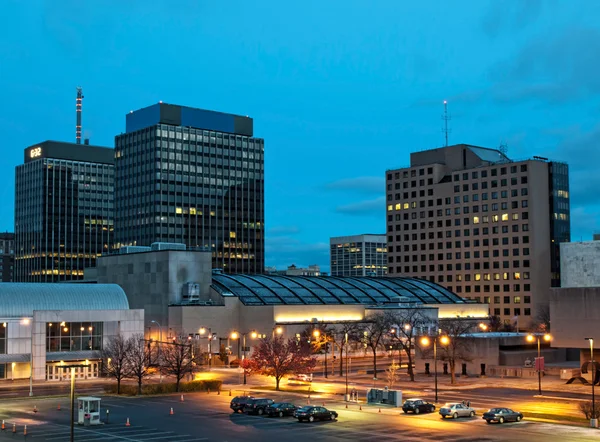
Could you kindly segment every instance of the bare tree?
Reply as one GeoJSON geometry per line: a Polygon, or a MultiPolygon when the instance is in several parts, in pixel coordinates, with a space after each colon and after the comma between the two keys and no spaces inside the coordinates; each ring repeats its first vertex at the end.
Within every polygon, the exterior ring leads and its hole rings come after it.
{"type": "Polygon", "coordinates": [[[138,395],[141,395],[142,391],[142,386],[143,380],[149,376],[149,364],[152,352],[148,342],[148,346],[142,334],[135,334],[128,339],[126,343],[128,350],[126,357],[126,361],[128,368],[129,377],[136,379],[138,386],[138,395]]]}
{"type": "Polygon", "coordinates": [[[362,335],[361,340],[366,348],[371,349],[373,356],[373,376],[375,380],[377,377],[377,351],[381,349],[385,348],[385,340],[389,333],[390,327],[390,323],[388,317],[384,314],[379,312],[371,315],[366,319],[369,321],[362,324],[362,335]]]}
{"type": "Polygon", "coordinates": [[[543,304],[538,307],[533,321],[532,326],[533,330],[539,332],[546,333],[550,332],[550,310],[548,304],[543,304]]]}
{"type": "Polygon", "coordinates": [[[389,389],[393,389],[395,383],[398,379],[399,373],[401,367],[397,364],[394,361],[386,370],[387,377],[388,383],[388,387],[389,389]]]}
{"type": "Polygon", "coordinates": [[[499,316],[491,316],[489,320],[489,328],[491,332],[497,332],[501,330],[504,324],[499,316]]]}
{"type": "Polygon", "coordinates": [[[103,365],[103,369],[106,375],[115,378],[117,382],[117,394],[120,394],[121,381],[125,378],[129,376],[129,367],[127,357],[129,350],[129,346],[128,341],[125,340],[121,334],[111,337],[104,349],[102,351],[102,358],[105,362],[103,365]]]}
{"type": "Polygon", "coordinates": [[[192,352],[192,345],[187,340],[181,339],[175,339],[173,342],[164,344],[161,349],[161,366],[160,368],[164,376],[174,376],[176,379],[176,391],[179,392],[180,382],[186,375],[193,373],[194,365],[193,366],[194,360],[192,352]]]}
{"type": "Polygon", "coordinates": [[[348,351],[345,345],[349,346],[356,341],[359,329],[359,324],[352,322],[343,322],[335,325],[332,329],[332,333],[331,334],[333,342],[339,348],[339,375],[343,377],[344,355],[344,351],[348,351]]]}
{"type": "Polygon", "coordinates": [[[415,380],[413,361],[413,352],[415,348],[416,338],[420,331],[432,324],[432,320],[425,313],[422,309],[414,308],[392,310],[387,313],[388,317],[387,321],[390,325],[390,339],[399,346],[400,350],[406,354],[408,362],[407,370],[411,381],[415,380]]]}
{"type": "Polygon", "coordinates": [[[445,344],[440,338],[441,345],[438,345],[441,355],[441,359],[448,362],[450,370],[452,384],[456,384],[456,365],[457,361],[468,361],[472,360],[471,354],[472,350],[472,341],[469,336],[477,325],[471,320],[459,319],[441,320],[439,327],[443,336],[447,336],[448,340],[445,344]]]}

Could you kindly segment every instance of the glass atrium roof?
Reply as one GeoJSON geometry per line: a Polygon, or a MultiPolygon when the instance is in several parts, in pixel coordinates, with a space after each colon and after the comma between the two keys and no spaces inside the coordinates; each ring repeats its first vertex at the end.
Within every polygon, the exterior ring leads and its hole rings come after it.
{"type": "Polygon", "coordinates": [[[222,295],[237,296],[244,305],[274,305],[337,304],[358,304],[369,305],[389,303],[452,304],[465,303],[462,298],[439,285],[425,280],[405,277],[388,278],[362,277],[325,277],[258,275],[237,275],[212,274],[212,287],[222,295]]]}

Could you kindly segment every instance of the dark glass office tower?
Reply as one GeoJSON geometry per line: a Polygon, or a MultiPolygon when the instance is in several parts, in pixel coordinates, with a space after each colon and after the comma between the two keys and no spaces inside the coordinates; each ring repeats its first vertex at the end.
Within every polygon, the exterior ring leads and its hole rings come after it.
{"type": "Polygon", "coordinates": [[[548,166],[550,190],[550,223],[551,245],[550,249],[551,267],[551,287],[561,287],[560,266],[560,243],[565,242],[570,242],[570,207],[569,184],[569,177],[568,164],[559,162],[549,162],[548,166]]]}
{"type": "Polygon", "coordinates": [[[113,238],[114,150],[110,148],[61,142],[47,141],[25,149],[24,164],[16,166],[15,213],[15,264],[14,281],[19,282],[55,282],[82,279],[84,267],[95,267],[96,257],[110,250],[113,238]]]}
{"type": "Polygon", "coordinates": [[[126,133],[117,136],[115,140],[116,175],[115,188],[115,233],[118,246],[127,245],[147,246],[155,242],[168,242],[183,243],[190,247],[202,247],[211,249],[213,254],[213,267],[222,269],[227,273],[264,273],[264,140],[253,136],[253,120],[248,117],[161,103],[129,113],[126,118],[126,133]]]}

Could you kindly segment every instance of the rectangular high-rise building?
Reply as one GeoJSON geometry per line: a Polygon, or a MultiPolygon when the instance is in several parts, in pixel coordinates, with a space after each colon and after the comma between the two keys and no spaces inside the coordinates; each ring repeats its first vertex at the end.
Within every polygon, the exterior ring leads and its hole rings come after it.
{"type": "Polygon", "coordinates": [[[559,243],[570,241],[570,215],[568,165],[536,156],[532,160],[512,161],[498,150],[461,144],[411,154],[411,167],[386,171],[388,270],[390,276],[413,276],[437,282],[466,298],[489,304],[491,315],[499,317],[506,322],[526,327],[548,303],[549,288],[560,286],[560,268],[559,243]]]}
{"type": "Polygon", "coordinates": [[[6,233],[0,233],[0,282],[12,282],[14,279],[14,233],[4,232],[6,233]]]}
{"type": "Polygon", "coordinates": [[[148,246],[154,242],[184,243],[189,247],[209,248],[212,252],[213,266],[227,273],[264,273],[264,139],[253,137],[253,120],[247,117],[163,103],[159,103],[128,114],[126,118],[126,132],[115,137],[116,176],[115,189],[116,242],[119,246],[128,245],[148,246]]]}
{"type": "Polygon", "coordinates": [[[111,249],[113,238],[114,150],[110,148],[53,141],[46,141],[24,149],[24,164],[16,166],[15,207],[15,266],[14,281],[19,282],[54,282],[83,279],[83,268],[94,267],[96,258],[111,249]]]}
{"type": "Polygon", "coordinates": [[[383,276],[387,274],[387,260],[386,235],[366,234],[361,235],[334,237],[330,238],[330,270],[332,276],[383,276]]]}

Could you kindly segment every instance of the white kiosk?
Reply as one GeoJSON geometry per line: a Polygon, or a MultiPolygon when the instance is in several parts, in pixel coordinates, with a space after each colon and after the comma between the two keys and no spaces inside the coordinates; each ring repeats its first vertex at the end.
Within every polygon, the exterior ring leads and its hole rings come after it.
{"type": "Polygon", "coordinates": [[[78,403],[78,425],[101,425],[100,416],[100,404],[101,398],[95,397],[80,397],[77,399],[78,403]]]}

